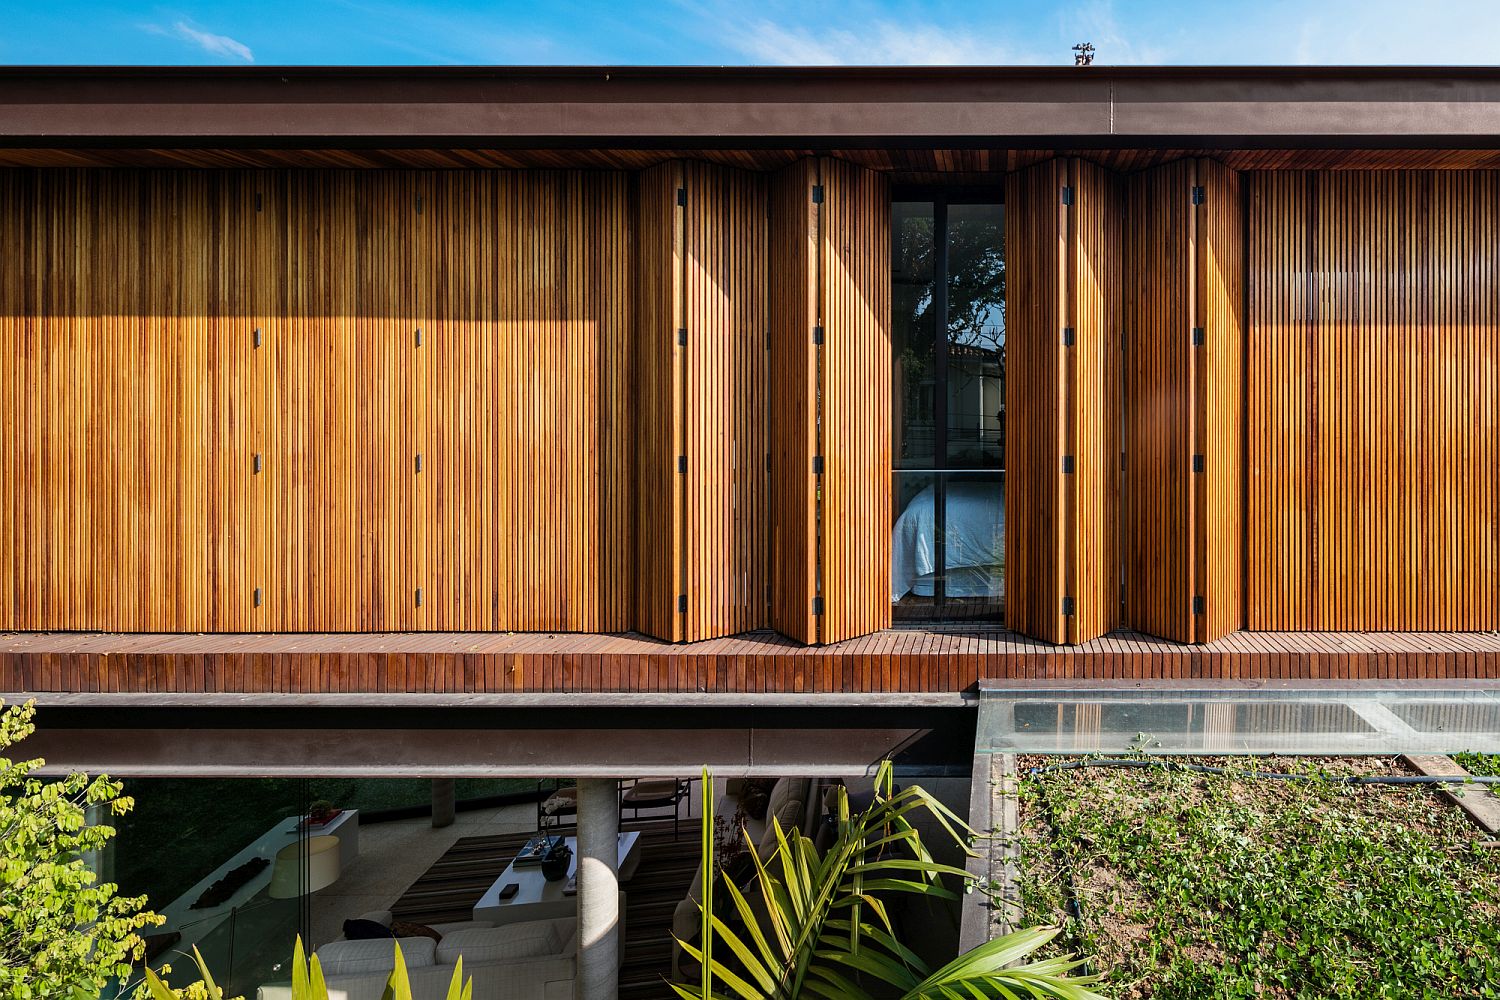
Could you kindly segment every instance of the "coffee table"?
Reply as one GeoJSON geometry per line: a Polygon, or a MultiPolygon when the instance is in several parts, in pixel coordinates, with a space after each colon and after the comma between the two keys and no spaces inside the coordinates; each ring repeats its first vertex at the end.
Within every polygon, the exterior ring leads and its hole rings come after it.
{"type": "MultiPolygon", "coordinates": [[[[473,907],[473,920],[499,924],[567,917],[576,914],[576,896],[564,895],[564,888],[577,870],[578,855],[576,837],[566,837],[565,842],[574,851],[567,877],[550,883],[543,877],[540,866],[516,868],[513,860],[473,907]],[[503,887],[513,881],[521,887],[509,900],[501,900],[498,895],[503,887]]],[[[640,860],[639,831],[619,833],[617,867],[621,882],[632,876],[640,860]]]]}

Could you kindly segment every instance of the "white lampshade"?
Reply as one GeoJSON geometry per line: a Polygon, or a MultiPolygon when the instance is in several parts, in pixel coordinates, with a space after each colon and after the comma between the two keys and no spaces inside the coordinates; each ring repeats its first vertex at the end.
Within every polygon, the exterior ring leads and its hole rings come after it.
{"type": "MultiPolygon", "coordinates": [[[[307,892],[317,891],[334,883],[340,875],[340,863],[339,838],[333,834],[309,837],[306,843],[307,870],[306,887],[307,892]]],[[[286,846],[277,852],[268,891],[269,898],[294,898],[300,895],[304,888],[300,870],[304,847],[300,842],[286,846]]]]}

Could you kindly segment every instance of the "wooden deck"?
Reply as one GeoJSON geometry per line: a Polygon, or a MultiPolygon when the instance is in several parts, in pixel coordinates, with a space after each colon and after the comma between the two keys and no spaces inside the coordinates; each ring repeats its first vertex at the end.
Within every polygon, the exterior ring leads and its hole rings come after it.
{"type": "Polygon", "coordinates": [[[11,693],[81,692],[200,693],[491,693],[692,692],[723,693],[946,692],[966,690],[982,679],[1279,679],[1306,680],[1500,679],[1500,633],[1382,633],[1238,632],[1206,645],[1184,645],[1131,633],[1116,633],[1076,646],[1053,646],[1003,631],[894,629],[823,647],[804,647],[770,631],[677,646],[633,634],[467,633],[287,634],[165,634],[13,633],[0,635],[0,691],[11,693]]]}
{"type": "MultiPolygon", "coordinates": [[[[625,933],[620,1000],[645,1000],[669,995],[663,981],[670,968],[672,915],[677,903],[685,897],[698,866],[699,844],[697,820],[683,822],[680,838],[674,839],[671,821],[627,822],[621,828],[641,831],[641,861],[632,879],[623,885],[626,895],[625,933]]],[[[396,918],[430,924],[471,919],[473,905],[502,873],[529,834],[460,838],[434,865],[413,884],[391,908],[396,918]]]]}

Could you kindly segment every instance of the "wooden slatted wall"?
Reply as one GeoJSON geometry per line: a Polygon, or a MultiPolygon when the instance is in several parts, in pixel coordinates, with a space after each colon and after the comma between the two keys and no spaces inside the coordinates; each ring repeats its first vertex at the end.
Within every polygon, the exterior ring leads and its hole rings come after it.
{"type": "Polygon", "coordinates": [[[1006,616],[1011,629],[1054,643],[1087,641],[1117,626],[1120,615],[1119,502],[1120,435],[1120,217],[1123,209],[1117,177],[1101,168],[1075,159],[1058,159],[1010,175],[1006,186],[1007,326],[1006,616]]]}
{"type": "Polygon", "coordinates": [[[801,643],[819,642],[818,619],[813,613],[813,602],[818,593],[819,498],[811,464],[817,451],[818,355],[812,345],[812,331],[818,322],[818,206],[812,199],[818,180],[818,161],[806,158],[772,175],[770,184],[769,255],[770,332],[769,379],[771,467],[769,501],[772,588],[770,616],[772,627],[801,643]]]}
{"type": "Polygon", "coordinates": [[[1117,628],[1121,620],[1120,501],[1121,457],[1121,220],[1124,205],[1119,177],[1087,161],[1071,160],[1070,185],[1074,191],[1074,204],[1069,213],[1069,325],[1075,329],[1074,343],[1063,369],[1067,393],[1063,417],[1065,450],[1075,456],[1075,473],[1066,479],[1067,510],[1064,557],[1065,591],[1075,598],[1075,613],[1067,622],[1067,642],[1081,643],[1117,628]]]}
{"type": "Polygon", "coordinates": [[[1063,353],[1061,331],[1067,324],[1068,209],[1061,196],[1068,183],[1068,162],[1059,158],[1008,175],[1005,198],[1006,352],[1005,601],[1006,626],[1018,632],[1054,643],[1067,641],[1062,602],[1064,595],[1063,550],[1063,353]]]}
{"type": "Polygon", "coordinates": [[[639,339],[641,467],[637,505],[640,512],[638,628],[672,641],[694,641],[764,627],[767,619],[767,385],[766,184],[759,175],[703,163],[673,162],[642,173],[640,215],[639,339]]]}
{"type": "Polygon", "coordinates": [[[673,642],[685,638],[683,615],[678,609],[679,596],[686,594],[685,479],[678,470],[678,457],[683,455],[684,349],[678,341],[685,322],[683,246],[686,207],[678,204],[678,191],[682,189],[684,165],[675,161],[642,172],[639,177],[637,302],[635,338],[637,452],[636,456],[636,629],[673,642]]]}
{"type": "Polygon", "coordinates": [[[831,158],[807,158],[780,171],[771,178],[770,297],[772,626],[802,642],[833,642],[886,627],[890,620],[890,299],[889,192],[885,177],[831,158]]]}
{"type": "Polygon", "coordinates": [[[1128,184],[1125,247],[1125,331],[1124,394],[1126,457],[1122,489],[1126,541],[1125,620],[1132,628],[1179,641],[1207,642],[1238,626],[1241,616],[1240,571],[1239,398],[1242,342],[1241,326],[1243,210],[1235,173],[1205,160],[1184,160],[1132,175],[1128,184]],[[1195,187],[1203,190],[1202,203],[1192,201],[1195,187]]]}
{"type": "Polygon", "coordinates": [[[7,481],[0,627],[186,631],[419,629],[426,628],[609,630],[630,627],[632,515],[629,492],[610,492],[633,465],[625,425],[631,293],[628,229],[629,177],[608,174],[510,173],[10,172],[0,173],[0,195],[15,209],[0,226],[6,292],[2,321],[19,348],[0,376],[13,436],[3,454],[7,481]]]}
{"type": "Polygon", "coordinates": [[[1248,623],[1254,629],[1485,630],[1500,628],[1500,500],[1497,381],[1500,355],[1500,173],[1401,172],[1256,173],[1250,186],[1249,508],[1248,623]]]}
{"type": "Polygon", "coordinates": [[[823,478],[822,545],[823,642],[835,642],[890,626],[891,514],[891,276],[890,197],[886,176],[839,160],[823,158],[819,166],[823,196],[819,208],[821,241],[820,308],[824,333],[821,360],[823,478]]]}

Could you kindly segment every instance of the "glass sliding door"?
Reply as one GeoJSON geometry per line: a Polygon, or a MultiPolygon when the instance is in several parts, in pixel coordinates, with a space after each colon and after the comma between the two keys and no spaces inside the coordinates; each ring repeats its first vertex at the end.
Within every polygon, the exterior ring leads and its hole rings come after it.
{"type": "Polygon", "coordinates": [[[897,621],[999,619],[1004,615],[1004,320],[1003,207],[997,195],[969,197],[939,193],[926,198],[897,199],[892,205],[892,277],[894,510],[896,515],[892,538],[892,596],[897,621]]]}

